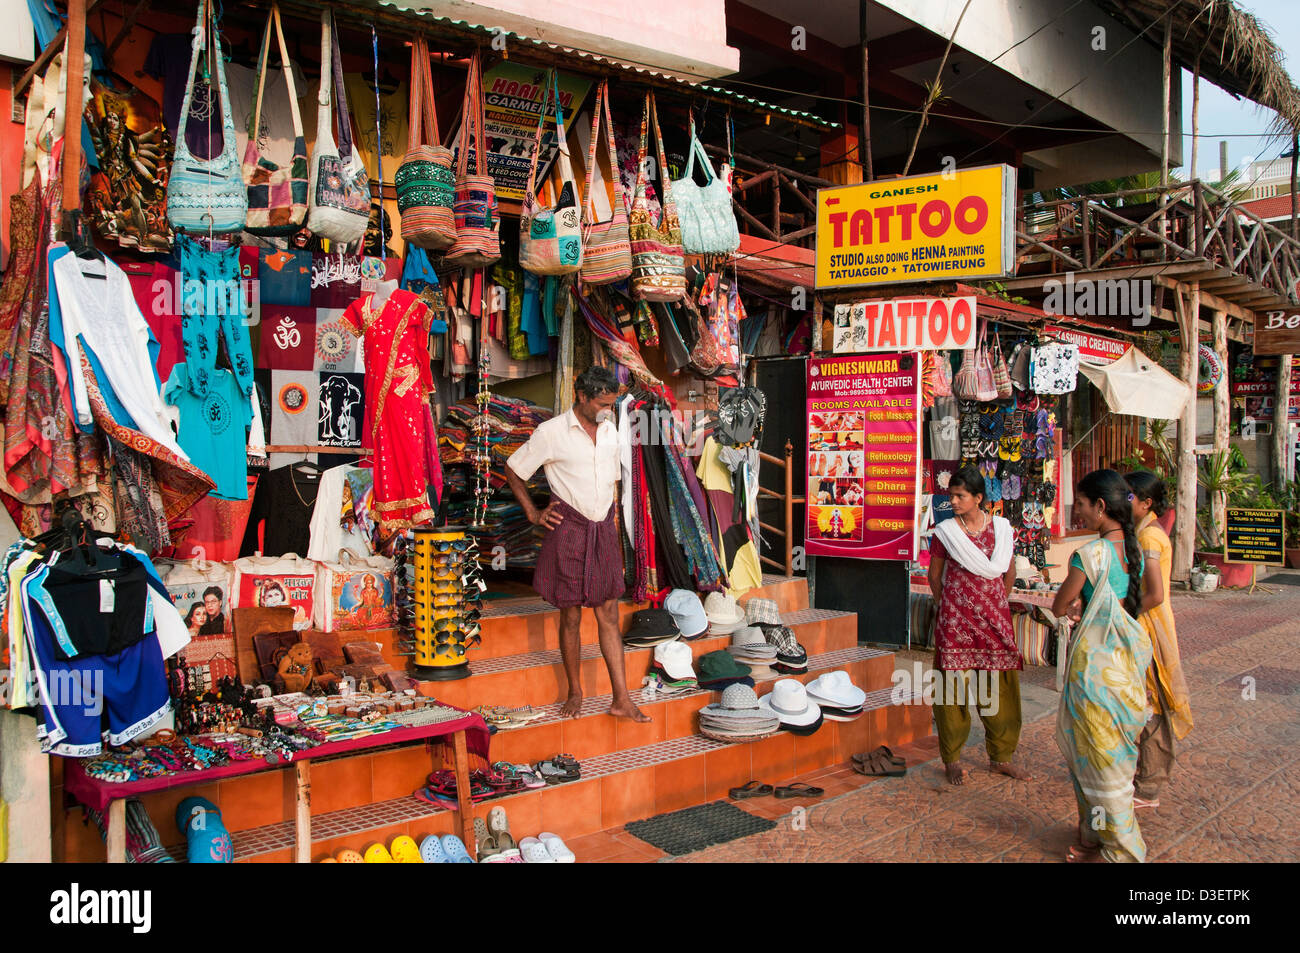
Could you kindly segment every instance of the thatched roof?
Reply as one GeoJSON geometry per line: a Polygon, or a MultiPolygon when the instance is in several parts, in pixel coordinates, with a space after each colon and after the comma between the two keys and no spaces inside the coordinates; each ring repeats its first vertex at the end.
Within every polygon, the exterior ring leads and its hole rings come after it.
{"type": "Polygon", "coordinates": [[[1097,0],[1103,9],[1135,29],[1158,48],[1162,47],[1166,17],[1170,23],[1173,57],[1178,64],[1191,71],[1199,57],[1201,76],[1233,95],[1244,97],[1278,113],[1277,128],[1289,131],[1300,129],[1300,93],[1285,69],[1283,56],[1266,25],[1230,0],[1097,0]]]}

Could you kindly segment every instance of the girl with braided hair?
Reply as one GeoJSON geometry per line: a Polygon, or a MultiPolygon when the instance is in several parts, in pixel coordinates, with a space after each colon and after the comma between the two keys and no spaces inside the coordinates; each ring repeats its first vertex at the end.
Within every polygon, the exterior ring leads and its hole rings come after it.
{"type": "Polygon", "coordinates": [[[1071,557],[1069,572],[1055,598],[1053,611],[1076,622],[1066,665],[1065,683],[1058,711],[1057,742],[1069,766],[1079,809],[1078,842],[1070,848],[1067,859],[1073,862],[1143,862],[1147,851],[1134,814],[1134,777],[1137,765],[1139,737],[1150,715],[1146,679],[1153,652],[1150,636],[1137,619],[1141,606],[1143,559],[1133,520],[1133,494],[1122,476],[1112,469],[1091,472],[1078,483],[1074,510],[1100,538],[1084,545],[1071,557]]]}

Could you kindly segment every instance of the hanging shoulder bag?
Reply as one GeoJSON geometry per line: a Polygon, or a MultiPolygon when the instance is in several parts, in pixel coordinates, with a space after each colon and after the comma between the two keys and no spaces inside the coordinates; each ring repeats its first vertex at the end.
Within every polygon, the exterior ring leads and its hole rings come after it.
{"type": "Polygon", "coordinates": [[[201,0],[192,45],[192,53],[181,110],[182,125],[176,138],[167,194],[167,217],[172,226],[194,232],[230,233],[244,230],[248,208],[246,187],[240,173],[240,165],[224,64],[220,51],[220,42],[208,0],[201,0]],[[218,156],[204,160],[196,159],[189,150],[184,133],[184,122],[189,113],[194,87],[194,75],[201,55],[207,55],[209,40],[214,54],[222,115],[223,149],[218,156]]]}
{"type": "Polygon", "coordinates": [[[679,223],[666,161],[653,92],[647,92],[643,112],[638,158],[637,176],[629,228],[633,267],[631,282],[633,296],[638,300],[665,301],[679,301],[686,293],[685,264],[679,223]],[[660,222],[657,226],[652,222],[646,199],[647,171],[646,164],[647,136],[652,123],[656,140],[660,181],[662,186],[660,222]]]}
{"type": "Polygon", "coordinates": [[[627,210],[620,177],[609,102],[608,81],[603,79],[597,89],[593,110],[591,141],[589,147],[582,219],[583,225],[583,258],[580,277],[585,284],[597,285],[621,282],[629,277],[632,271],[632,263],[627,210]],[[595,180],[602,114],[604,121],[606,148],[613,188],[612,214],[605,222],[594,221],[593,187],[598,187],[595,180]]]}
{"type": "Polygon", "coordinates": [[[476,52],[471,59],[467,78],[458,149],[455,200],[456,241],[445,257],[447,264],[465,268],[478,268],[493,264],[501,258],[498,210],[493,177],[487,173],[487,151],[485,135],[480,53],[476,52]],[[470,174],[468,170],[468,154],[472,144],[475,153],[476,173],[470,174]]]}
{"type": "Polygon", "coordinates": [[[978,346],[976,350],[976,400],[984,402],[996,401],[999,396],[986,337],[987,325],[985,324],[981,329],[978,346]]]}
{"type": "Polygon", "coordinates": [[[453,153],[441,143],[435,107],[428,47],[423,37],[416,37],[412,50],[408,149],[394,177],[401,223],[401,234],[405,242],[428,250],[441,250],[451,247],[455,241],[453,153]]]}
{"type": "Polygon", "coordinates": [[[306,218],[309,178],[307,153],[292,68],[282,28],[278,4],[272,3],[262,43],[256,81],[255,103],[248,130],[248,140],[242,167],[242,175],[247,188],[248,208],[246,230],[257,235],[278,236],[293,234],[301,228],[306,218]],[[277,165],[264,155],[260,147],[262,110],[272,24],[276,33],[292,116],[294,136],[293,156],[288,167],[277,165]]]}
{"type": "Polygon", "coordinates": [[[1000,336],[995,332],[991,356],[992,376],[998,399],[1010,399],[1013,395],[1012,383],[1009,370],[1003,354],[1000,342],[1000,336]]]}
{"type": "Polygon", "coordinates": [[[332,11],[327,9],[322,12],[321,59],[321,77],[319,90],[317,135],[311,167],[307,227],[315,235],[346,246],[360,243],[370,221],[371,203],[368,179],[364,164],[354,148],[338,43],[332,11]],[[334,139],[331,81],[337,98],[338,116],[338,141],[334,139]]]}
{"type": "Polygon", "coordinates": [[[715,174],[710,160],[695,132],[694,118],[692,114],[687,164],[683,178],[672,181],[672,191],[680,221],[682,244],[685,252],[691,254],[729,254],[739,249],[740,239],[730,191],[726,182],[715,174]],[[702,187],[694,181],[695,163],[698,156],[707,181],[702,187]]]}
{"type": "Polygon", "coordinates": [[[582,234],[562,107],[560,103],[557,71],[550,70],[533,146],[528,182],[521,207],[519,260],[522,268],[536,275],[555,276],[571,274],[580,270],[582,262],[582,234]],[[536,193],[536,171],[542,147],[547,104],[553,92],[557,143],[556,168],[558,175],[558,196],[553,207],[547,209],[539,204],[536,193]]]}

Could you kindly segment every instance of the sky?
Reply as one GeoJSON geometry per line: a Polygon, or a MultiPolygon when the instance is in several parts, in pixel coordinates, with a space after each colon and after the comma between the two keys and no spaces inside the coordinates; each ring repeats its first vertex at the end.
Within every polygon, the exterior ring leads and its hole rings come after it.
{"type": "MultiPolygon", "coordinates": [[[[1274,113],[1243,99],[1239,101],[1206,81],[1202,81],[1199,108],[1200,147],[1197,163],[1201,178],[1218,178],[1219,138],[1227,139],[1230,165],[1239,165],[1253,159],[1268,160],[1290,149],[1289,141],[1265,136],[1274,113]]],[[[1295,0],[1237,0],[1238,5],[1256,16],[1272,33],[1275,41],[1286,56],[1288,71],[1300,86],[1300,3],[1295,0]]],[[[1191,129],[1192,81],[1190,70],[1183,73],[1183,124],[1185,133],[1191,129]]],[[[1181,176],[1190,179],[1191,136],[1185,134],[1183,143],[1184,171],[1181,176]]]]}

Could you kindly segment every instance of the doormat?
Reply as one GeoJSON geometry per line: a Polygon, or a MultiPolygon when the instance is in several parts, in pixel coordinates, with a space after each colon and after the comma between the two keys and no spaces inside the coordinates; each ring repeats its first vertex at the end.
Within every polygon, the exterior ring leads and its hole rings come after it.
{"type": "Polygon", "coordinates": [[[1300,586],[1300,574],[1284,574],[1272,575],[1262,579],[1257,580],[1257,584],[1276,585],[1300,586]]]}
{"type": "Polygon", "coordinates": [[[757,817],[723,800],[656,816],[645,820],[627,823],[626,831],[673,856],[679,856],[775,828],[776,821],[757,817]]]}

